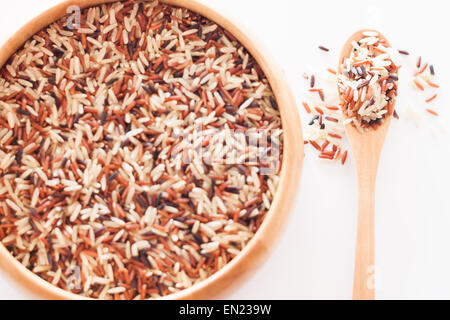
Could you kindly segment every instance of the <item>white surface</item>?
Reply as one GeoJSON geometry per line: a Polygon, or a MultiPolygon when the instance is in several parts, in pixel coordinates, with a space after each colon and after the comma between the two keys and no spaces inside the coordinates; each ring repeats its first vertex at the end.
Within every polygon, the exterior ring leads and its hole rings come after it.
{"type": "MultiPolygon", "coordinates": [[[[427,127],[434,123],[432,117],[425,114],[420,129],[404,119],[393,121],[381,160],[377,188],[376,217],[376,256],[377,270],[380,281],[376,298],[385,299],[450,298],[450,206],[448,200],[450,173],[449,164],[450,148],[448,132],[439,138],[434,138],[427,127]]],[[[450,70],[448,55],[449,49],[446,33],[450,28],[447,1],[399,1],[385,0],[361,1],[227,0],[203,0],[212,4],[238,21],[262,41],[285,71],[300,107],[304,84],[302,76],[305,71],[335,67],[338,50],[349,35],[362,27],[375,27],[385,34],[394,46],[410,51],[414,57],[421,55],[435,65],[441,87],[438,99],[431,106],[439,111],[444,123],[449,124],[449,93],[450,79],[442,73],[450,70]],[[320,44],[333,49],[330,54],[323,53],[316,48],[320,44]],[[385,16],[382,9],[388,9],[389,15],[385,16]]],[[[287,227],[272,256],[241,288],[226,298],[239,299],[346,299],[351,298],[356,219],[355,176],[351,157],[345,167],[318,162],[314,151],[307,147],[304,167],[298,200],[287,227]]],[[[26,22],[58,1],[54,0],[22,0],[2,2],[0,25],[0,42],[4,40],[26,22]]],[[[0,273],[0,298],[7,299],[34,297],[0,273]]],[[[409,72],[404,71],[401,76],[399,107],[411,102],[423,109],[423,98],[411,90],[407,81],[409,72]]]]}

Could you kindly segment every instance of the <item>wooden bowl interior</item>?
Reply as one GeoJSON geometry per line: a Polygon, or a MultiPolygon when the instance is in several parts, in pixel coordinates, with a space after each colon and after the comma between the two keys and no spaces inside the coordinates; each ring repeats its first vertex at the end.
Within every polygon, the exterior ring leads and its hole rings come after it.
{"type": "MultiPolygon", "coordinates": [[[[209,7],[194,0],[161,0],[162,3],[187,8],[204,16],[223,27],[236,37],[248,50],[258,62],[269,80],[279,105],[284,133],[284,150],[280,184],[276,195],[264,222],[254,237],[239,255],[219,271],[207,279],[192,287],[164,298],[165,299],[210,299],[226,292],[226,289],[231,290],[267,257],[277,238],[288,219],[288,214],[295,198],[303,161],[303,142],[301,126],[296,104],[283,73],[278,68],[272,58],[257,41],[235,23],[209,7]]],[[[68,7],[74,5],[84,8],[110,2],[115,2],[115,0],[70,0],[61,3],[45,12],[28,23],[9,40],[5,43],[0,51],[0,67],[32,36],[41,29],[64,16],[68,7]]],[[[0,243],[0,267],[18,282],[42,298],[51,299],[83,299],[84,297],[66,291],[50,284],[23,266],[19,261],[14,258],[4,246],[0,243]]]]}

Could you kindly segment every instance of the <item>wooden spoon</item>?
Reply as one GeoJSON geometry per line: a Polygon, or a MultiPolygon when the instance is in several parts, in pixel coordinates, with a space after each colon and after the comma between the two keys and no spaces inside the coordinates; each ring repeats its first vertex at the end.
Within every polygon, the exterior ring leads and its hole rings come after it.
{"type": "MultiPolygon", "coordinates": [[[[374,275],[375,264],[374,253],[374,215],[375,189],[377,170],[381,152],[391,120],[391,116],[387,115],[383,123],[376,128],[361,132],[351,124],[347,124],[345,127],[346,134],[349,140],[352,153],[356,168],[358,187],[358,220],[354,276],[353,295],[353,299],[360,300],[375,300],[374,275]]],[[[358,31],[349,38],[343,47],[339,61],[338,73],[341,73],[341,65],[345,59],[349,56],[352,49],[352,41],[358,41],[364,37],[363,32],[370,31],[378,33],[378,38],[386,40],[387,45],[390,46],[385,37],[377,31],[368,29],[358,31]]],[[[340,95],[340,100],[342,103],[342,98],[340,95]]]]}

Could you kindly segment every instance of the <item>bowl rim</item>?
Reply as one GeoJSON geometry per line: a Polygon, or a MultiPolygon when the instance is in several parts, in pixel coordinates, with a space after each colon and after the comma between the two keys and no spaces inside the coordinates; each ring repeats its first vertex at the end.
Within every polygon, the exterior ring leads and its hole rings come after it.
{"type": "MultiPolygon", "coordinates": [[[[205,4],[196,0],[158,0],[162,3],[188,9],[202,15],[230,32],[250,53],[257,61],[267,78],[271,86],[279,107],[282,122],[284,145],[282,166],[279,185],[271,206],[262,224],[254,236],[239,254],[217,272],[206,279],[184,290],[159,298],[165,300],[210,299],[230,291],[247,275],[256,269],[269,254],[287,221],[296,196],[303,164],[304,146],[300,119],[296,103],[284,74],[279,68],[272,57],[254,36],[233,19],[215,10],[211,4],[205,4]]],[[[26,24],[2,45],[0,52],[0,68],[4,65],[8,60],[22,45],[38,31],[64,16],[68,7],[73,6],[78,6],[82,9],[87,7],[120,1],[118,0],[66,0],[48,9],[26,24]]],[[[92,299],[65,290],[55,286],[41,278],[16,260],[0,241],[0,268],[30,291],[44,298],[62,300],[71,299],[92,299]]]]}

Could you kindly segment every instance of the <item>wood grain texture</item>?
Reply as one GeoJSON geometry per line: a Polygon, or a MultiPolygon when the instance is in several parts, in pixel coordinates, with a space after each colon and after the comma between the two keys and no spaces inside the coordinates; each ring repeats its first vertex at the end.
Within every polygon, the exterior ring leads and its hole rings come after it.
{"type": "MultiPolygon", "coordinates": [[[[254,237],[239,255],[223,268],[211,277],[190,288],[164,298],[165,299],[210,299],[220,297],[237,286],[267,258],[288,219],[290,210],[296,196],[303,162],[303,141],[301,124],[295,101],[284,75],[268,52],[257,42],[253,36],[235,22],[225,17],[212,8],[194,0],[161,0],[161,2],[187,8],[204,16],[222,26],[234,35],[248,50],[255,58],[265,73],[271,85],[279,106],[284,133],[284,151],[280,183],[277,193],[264,222],[254,237]]],[[[0,51],[0,66],[34,34],[51,23],[64,16],[68,7],[74,5],[84,8],[91,6],[116,1],[114,0],[68,0],[50,9],[31,21],[21,29],[8,41],[4,44],[0,51]]],[[[18,282],[42,298],[49,299],[85,299],[80,296],[58,288],[45,281],[30,271],[15,259],[4,246],[0,243],[0,267],[18,282]]]]}
{"type": "MultiPolygon", "coordinates": [[[[382,124],[375,130],[371,130],[361,133],[351,124],[346,124],[345,129],[350,145],[356,169],[358,192],[358,208],[357,231],[355,258],[353,292],[353,299],[358,300],[371,300],[375,299],[375,273],[375,193],[376,179],[379,161],[382,149],[388,130],[391,119],[389,115],[382,124]]],[[[350,37],[343,47],[339,61],[338,72],[341,72],[341,65],[352,49],[352,41],[359,40],[363,37],[363,32],[368,31],[374,31],[387,41],[385,37],[375,30],[364,29],[357,32],[350,37]]]]}

